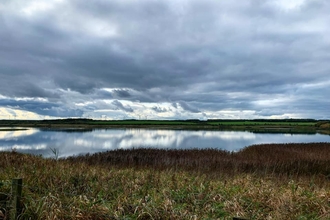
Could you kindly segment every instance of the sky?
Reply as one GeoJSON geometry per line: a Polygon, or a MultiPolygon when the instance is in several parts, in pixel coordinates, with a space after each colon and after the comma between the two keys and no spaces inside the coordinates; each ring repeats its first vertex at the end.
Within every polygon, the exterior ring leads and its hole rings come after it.
{"type": "Polygon", "coordinates": [[[78,117],[98,119],[214,119],[303,118],[330,119],[330,0],[246,0],[242,1],[214,0],[93,0],[89,1],[73,0],[0,0],[0,119],[40,119],[78,117]]]}

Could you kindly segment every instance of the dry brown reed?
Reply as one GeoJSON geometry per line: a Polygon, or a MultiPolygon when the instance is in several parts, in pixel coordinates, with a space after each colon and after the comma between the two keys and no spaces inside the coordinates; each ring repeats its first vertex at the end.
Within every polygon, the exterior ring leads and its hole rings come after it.
{"type": "Polygon", "coordinates": [[[148,168],[164,170],[182,170],[213,175],[234,175],[242,173],[258,174],[262,174],[266,175],[273,174],[284,176],[305,176],[318,175],[326,177],[330,174],[330,143],[303,143],[301,144],[267,144],[250,146],[237,152],[230,152],[221,150],[211,149],[172,150],[147,148],[139,149],[131,149],[127,150],[123,149],[75,157],[70,157],[64,160],[72,162],[83,162],[91,165],[110,166],[130,168],[148,168]]]}
{"type": "MultiPolygon", "coordinates": [[[[330,219],[330,182],[329,178],[330,168],[330,143],[314,143],[312,144],[278,144],[251,146],[235,153],[211,149],[203,150],[166,150],[144,149],[119,150],[58,160],[23,154],[15,152],[0,152],[0,192],[6,196],[10,196],[10,179],[17,177],[23,177],[23,195],[22,200],[23,210],[19,219],[232,219],[233,215],[254,219],[330,219]]],[[[6,218],[8,207],[0,203],[0,217],[6,218]]]]}

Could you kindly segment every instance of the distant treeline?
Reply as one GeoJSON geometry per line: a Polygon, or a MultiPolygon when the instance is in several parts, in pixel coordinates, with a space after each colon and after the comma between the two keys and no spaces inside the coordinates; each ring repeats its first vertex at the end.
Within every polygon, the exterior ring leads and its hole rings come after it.
{"type": "Polygon", "coordinates": [[[206,121],[213,122],[293,122],[291,123],[298,122],[317,122],[320,120],[312,119],[210,119],[206,121]]]}
{"type": "Polygon", "coordinates": [[[120,126],[127,127],[163,127],[176,129],[177,128],[194,129],[192,128],[201,129],[253,129],[286,128],[294,128],[296,129],[301,128],[313,130],[317,129],[326,130],[330,130],[330,120],[302,119],[215,119],[201,120],[197,119],[177,120],[141,120],[135,119],[113,120],[99,120],[83,118],[67,118],[65,119],[41,120],[0,120],[0,126],[5,127],[43,127],[47,128],[54,127],[62,127],[66,128],[71,127],[89,127],[94,128],[98,127],[102,128],[107,127],[116,127],[120,126]]]}
{"type": "Polygon", "coordinates": [[[263,122],[290,122],[294,123],[301,122],[329,122],[330,120],[305,119],[215,119],[201,120],[197,119],[175,120],[144,120],[134,119],[112,120],[99,120],[83,118],[67,118],[66,119],[62,119],[40,120],[7,120],[9,119],[4,120],[0,120],[0,123],[8,123],[12,122],[27,123],[61,123],[59,124],[68,123],[87,123],[92,122],[103,121],[120,122],[125,121],[129,122],[130,121],[134,122],[138,121],[159,122],[193,122],[197,123],[214,122],[263,122]]]}

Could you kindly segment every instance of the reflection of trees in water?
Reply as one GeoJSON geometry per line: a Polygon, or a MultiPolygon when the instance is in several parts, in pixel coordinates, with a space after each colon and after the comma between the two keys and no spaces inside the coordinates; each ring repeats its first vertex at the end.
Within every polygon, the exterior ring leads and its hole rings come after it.
{"type": "Polygon", "coordinates": [[[96,129],[86,128],[43,128],[41,129],[40,130],[40,131],[47,132],[57,132],[74,133],[81,133],[88,132],[92,132],[96,129]]]}
{"type": "Polygon", "coordinates": [[[255,130],[251,131],[252,133],[269,134],[289,134],[294,135],[294,134],[311,135],[315,135],[319,133],[315,131],[298,130],[286,129],[262,129],[260,130],[255,130]]]}

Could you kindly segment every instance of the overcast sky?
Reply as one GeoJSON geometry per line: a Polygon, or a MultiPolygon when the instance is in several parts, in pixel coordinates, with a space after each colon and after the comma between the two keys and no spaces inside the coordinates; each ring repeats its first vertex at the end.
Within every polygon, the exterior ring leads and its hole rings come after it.
{"type": "Polygon", "coordinates": [[[75,0],[0,0],[0,118],[6,119],[23,118],[35,119],[67,117],[79,117],[117,119],[182,119],[239,118],[243,119],[264,118],[303,118],[330,119],[330,0],[246,0],[242,1],[216,0],[93,0],[89,1],[75,0]]]}

